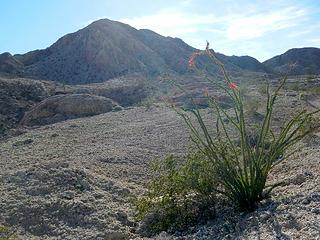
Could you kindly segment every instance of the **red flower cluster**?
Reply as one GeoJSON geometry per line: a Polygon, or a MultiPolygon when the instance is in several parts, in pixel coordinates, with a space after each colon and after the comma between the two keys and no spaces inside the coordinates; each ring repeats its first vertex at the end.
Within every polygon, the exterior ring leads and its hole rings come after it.
{"type": "Polygon", "coordinates": [[[233,90],[238,90],[238,86],[234,83],[232,82],[231,81],[228,85],[229,88],[233,90]]]}
{"type": "Polygon", "coordinates": [[[193,67],[195,64],[195,58],[197,57],[198,53],[193,53],[189,59],[188,63],[189,65],[189,67],[193,67]]]}
{"type": "MultiPolygon", "coordinates": [[[[210,50],[209,47],[209,43],[207,40],[206,45],[206,47],[204,51],[196,52],[193,53],[190,57],[188,61],[189,67],[194,67],[195,65],[195,60],[198,55],[206,55],[210,57],[212,59],[219,65],[223,67],[223,63],[220,62],[214,55],[210,50]]],[[[236,83],[232,82],[226,82],[231,90],[239,90],[239,88],[236,83]]],[[[206,89],[204,94],[207,95],[208,95],[208,90],[206,89]]]]}
{"type": "Polygon", "coordinates": [[[208,97],[209,95],[209,90],[207,86],[204,90],[204,96],[208,97]]]}

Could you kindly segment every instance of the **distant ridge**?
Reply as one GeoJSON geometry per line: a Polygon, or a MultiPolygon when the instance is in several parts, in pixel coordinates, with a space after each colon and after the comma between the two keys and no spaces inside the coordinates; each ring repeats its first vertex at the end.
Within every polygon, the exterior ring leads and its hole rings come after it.
{"type": "MultiPolygon", "coordinates": [[[[0,72],[21,77],[59,81],[71,84],[82,84],[98,82],[102,82],[115,77],[122,76],[132,73],[145,73],[151,76],[166,72],[173,72],[179,74],[187,74],[189,70],[188,65],[188,59],[192,53],[198,50],[190,46],[178,38],[164,37],[150,30],[144,29],[138,30],[126,24],[106,19],[101,19],[76,32],[65,35],[47,49],[31,51],[25,54],[17,54],[13,56],[9,53],[0,54],[0,72]]],[[[288,63],[297,59],[300,65],[296,70],[297,74],[303,74],[308,72],[308,68],[315,69],[320,72],[319,49],[315,48],[307,48],[299,50],[293,49],[281,55],[261,63],[253,57],[247,56],[226,56],[217,52],[217,57],[224,63],[228,71],[232,73],[251,72],[270,73],[274,71],[285,71],[288,63]]],[[[201,56],[197,62],[200,68],[204,69],[210,74],[218,74],[218,68],[209,63],[207,58],[201,56]]]]}
{"type": "Polygon", "coordinates": [[[295,48],[291,49],[280,55],[274,57],[262,63],[276,72],[285,73],[289,72],[289,74],[296,75],[320,74],[320,48],[305,47],[307,48],[295,48]]]}

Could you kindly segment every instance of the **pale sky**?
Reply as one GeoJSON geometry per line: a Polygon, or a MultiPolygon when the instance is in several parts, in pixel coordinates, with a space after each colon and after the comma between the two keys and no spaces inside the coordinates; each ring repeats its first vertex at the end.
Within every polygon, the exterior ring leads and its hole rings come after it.
{"type": "Polygon", "coordinates": [[[0,52],[23,53],[29,51],[48,47],[59,38],[68,33],[76,31],[93,21],[102,18],[107,18],[127,23],[138,29],[145,28],[150,29],[164,36],[179,37],[192,46],[198,48],[203,48],[207,39],[214,50],[229,55],[250,55],[261,61],[282,53],[291,48],[298,47],[320,47],[320,0],[251,0],[175,0],[116,0],[57,0],[53,1],[33,0],[2,0],[0,4],[1,9],[0,20],[0,52]]]}

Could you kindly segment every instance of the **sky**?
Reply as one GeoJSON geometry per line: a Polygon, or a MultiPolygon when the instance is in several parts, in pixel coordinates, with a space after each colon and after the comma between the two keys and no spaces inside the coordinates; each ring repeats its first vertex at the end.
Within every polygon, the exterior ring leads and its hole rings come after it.
{"type": "Polygon", "coordinates": [[[53,0],[0,0],[0,7],[1,11],[0,18],[0,53],[7,52],[15,54],[48,47],[65,34],[79,30],[97,19],[106,18],[124,22],[138,29],[145,28],[150,29],[162,35],[180,38],[190,45],[200,49],[204,48],[207,40],[215,51],[230,55],[250,55],[262,61],[280,54],[291,48],[304,47],[320,47],[320,0],[53,0]]]}

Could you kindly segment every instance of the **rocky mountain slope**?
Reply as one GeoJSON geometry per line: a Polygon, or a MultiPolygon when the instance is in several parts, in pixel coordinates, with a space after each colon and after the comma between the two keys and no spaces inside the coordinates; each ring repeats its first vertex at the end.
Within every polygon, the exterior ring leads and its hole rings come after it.
{"type": "MultiPolygon", "coordinates": [[[[78,31],[64,36],[51,46],[46,49],[29,52],[25,54],[19,54],[12,56],[8,53],[0,54],[0,71],[30,78],[60,81],[71,84],[79,84],[97,82],[101,82],[116,77],[136,72],[143,72],[152,76],[164,72],[171,72],[183,74],[188,72],[188,59],[192,53],[198,50],[188,45],[179,38],[164,37],[150,30],[138,30],[126,24],[106,19],[101,19],[78,31]]],[[[234,56],[230,57],[221,54],[217,54],[218,58],[224,63],[229,71],[234,72],[250,71],[257,72],[268,72],[268,69],[255,59],[250,57],[238,57],[234,56]]],[[[199,63],[199,68],[205,68],[209,73],[214,74],[218,72],[217,68],[208,63],[208,59],[204,58],[200,58],[199,63]]]]}
{"type": "Polygon", "coordinates": [[[262,63],[265,65],[265,66],[277,72],[284,73],[288,72],[292,75],[306,75],[310,74],[314,75],[316,74],[320,74],[320,48],[314,48],[308,47],[310,48],[297,48],[291,49],[284,53],[280,55],[274,57],[262,63]]]}
{"type": "Polygon", "coordinates": [[[11,74],[16,75],[20,75],[23,68],[24,64],[22,63],[9,53],[7,52],[0,54],[0,73],[11,74]]]}
{"type": "Polygon", "coordinates": [[[0,137],[9,129],[17,126],[17,125],[24,115],[24,112],[29,109],[35,104],[48,97],[49,95],[48,90],[42,82],[28,79],[11,79],[0,77],[0,137]]]}

